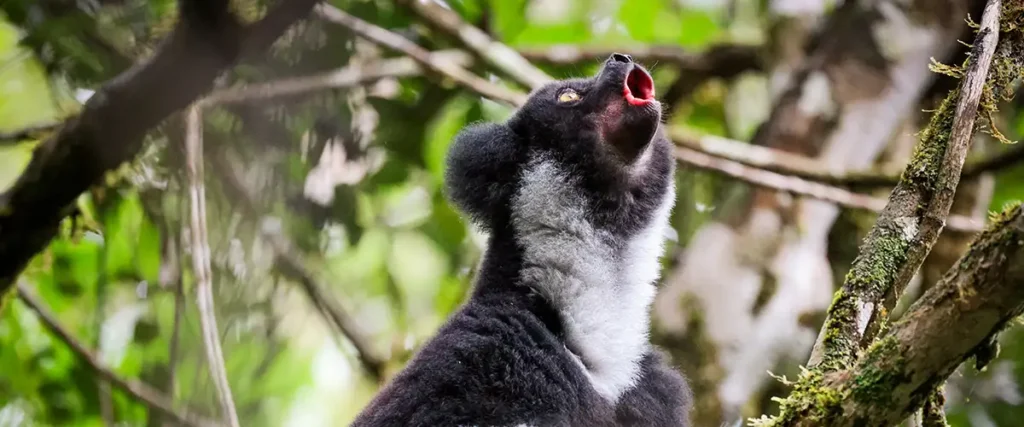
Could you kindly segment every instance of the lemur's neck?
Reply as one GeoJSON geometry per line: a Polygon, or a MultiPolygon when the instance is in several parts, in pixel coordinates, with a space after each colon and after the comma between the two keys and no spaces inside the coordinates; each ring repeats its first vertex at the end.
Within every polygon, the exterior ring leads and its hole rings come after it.
{"type": "Polygon", "coordinates": [[[633,385],[639,373],[639,361],[648,350],[649,307],[655,293],[655,283],[660,273],[659,259],[662,254],[668,218],[674,202],[674,187],[672,182],[654,205],[656,210],[638,230],[625,235],[621,231],[595,225],[592,220],[592,204],[579,185],[553,160],[541,158],[528,165],[522,176],[522,183],[512,203],[512,224],[522,255],[519,278],[549,301],[560,314],[567,348],[578,358],[596,390],[612,402],[633,385]]]}

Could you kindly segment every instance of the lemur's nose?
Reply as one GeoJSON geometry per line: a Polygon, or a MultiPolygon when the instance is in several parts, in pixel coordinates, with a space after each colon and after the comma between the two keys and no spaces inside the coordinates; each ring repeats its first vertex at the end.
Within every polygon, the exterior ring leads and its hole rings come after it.
{"type": "Polygon", "coordinates": [[[631,63],[632,59],[630,55],[618,53],[612,53],[611,58],[613,61],[627,63],[631,63]]]}

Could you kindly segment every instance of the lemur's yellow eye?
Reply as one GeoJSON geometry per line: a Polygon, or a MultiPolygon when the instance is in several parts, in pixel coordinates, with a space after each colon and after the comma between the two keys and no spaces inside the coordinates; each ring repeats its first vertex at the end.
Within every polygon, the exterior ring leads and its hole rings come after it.
{"type": "Polygon", "coordinates": [[[568,89],[560,93],[558,98],[558,102],[562,103],[575,101],[580,98],[579,94],[575,91],[571,89],[568,89]]]}

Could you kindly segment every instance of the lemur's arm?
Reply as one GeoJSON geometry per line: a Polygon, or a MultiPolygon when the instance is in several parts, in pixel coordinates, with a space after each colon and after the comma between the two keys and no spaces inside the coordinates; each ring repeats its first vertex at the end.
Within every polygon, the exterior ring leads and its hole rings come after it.
{"type": "Polygon", "coordinates": [[[681,375],[675,370],[664,363],[662,354],[650,351],[641,361],[641,376],[635,387],[625,393],[616,406],[616,420],[621,427],[634,426],[683,426],[689,424],[688,412],[693,400],[692,392],[681,375]]]}

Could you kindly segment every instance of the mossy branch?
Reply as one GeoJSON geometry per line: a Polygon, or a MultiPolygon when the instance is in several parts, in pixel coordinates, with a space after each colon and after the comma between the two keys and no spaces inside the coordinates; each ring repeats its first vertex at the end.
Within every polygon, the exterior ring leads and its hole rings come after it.
{"type": "Polygon", "coordinates": [[[752,426],[871,426],[896,425],[935,397],[934,392],[961,363],[974,356],[980,344],[988,342],[1024,311],[1024,244],[1024,209],[1017,204],[1001,214],[935,287],[926,292],[908,311],[865,351],[864,355],[847,369],[827,372],[821,369],[806,369],[787,398],[780,400],[780,415],[753,420],[752,426]]]}
{"type": "Polygon", "coordinates": [[[933,422],[941,424],[939,391],[946,378],[969,357],[984,359],[985,350],[999,332],[1024,311],[1024,240],[1024,211],[1019,204],[1008,209],[983,232],[949,272],[909,308],[908,312],[892,325],[884,325],[892,303],[923,260],[942,229],[955,192],[979,107],[985,114],[995,109],[995,98],[1009,98],[1011,84],[1024,68],[1024,1],[989,0],[966,67],[944,70],[963,79],[958,88],[951,92],[923,132],[918,148],[878,221],[862,245],[861,252],[833,302],[811,358],[811,368],[804,371],[788,397],[780,400],[780,414],[751,421],[753,426],[811,426],[896,425],[921,408],[928,407],[933,422]]]}
{"type": "Polygon", "coordinates": [[[861,351],[873,341],[899,295],[927,256],[946,223],[978,116],[979,103],[986,112],[993,108],[990,94],[1000,92],[1007,84],[1007,75],[1020,74],[1020,61],[1014,57],[1021,54],[1020,29],[1014,23],[1020,13],[1020,0],[1015,0],[1004,8],[1000,0],[991,0],[987,5],[969,57],[963,68],[946,67],[948,74],[961,77],[960,85],[947,96],[922,132],[916,151],[873,228],[863,242],[857,257],[830,307],[810,360],[811,368],[819,367],[827,372],[844,369],[854,362],[861,351]]]}

